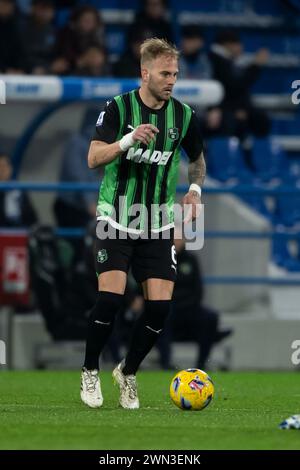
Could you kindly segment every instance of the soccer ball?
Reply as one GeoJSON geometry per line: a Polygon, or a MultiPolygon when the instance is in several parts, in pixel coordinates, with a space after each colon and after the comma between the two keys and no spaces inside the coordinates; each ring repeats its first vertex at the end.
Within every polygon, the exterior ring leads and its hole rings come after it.
{"type": "Polygon", "coordinates": [[[199,369],[188,369],[178,372],[172,380],[170,386],[170,395],[171,399],[175,405],[184,410],[201,410],[208,406],[214,395],[214,385],[207,373],[199,369]]]}

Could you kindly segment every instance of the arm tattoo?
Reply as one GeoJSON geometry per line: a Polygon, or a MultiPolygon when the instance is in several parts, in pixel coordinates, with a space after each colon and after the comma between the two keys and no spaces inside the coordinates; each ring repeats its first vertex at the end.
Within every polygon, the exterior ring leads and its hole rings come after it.
{"type": "Polygon", "coordinates": [[[203,153],[200,153],[202,154],[198,157],[196,161],[189,163],[188,170],[188,175],[190,184],[194,183],[199,185],[201,188],[203,185],[206,173],[206,165],[203,153]]]}

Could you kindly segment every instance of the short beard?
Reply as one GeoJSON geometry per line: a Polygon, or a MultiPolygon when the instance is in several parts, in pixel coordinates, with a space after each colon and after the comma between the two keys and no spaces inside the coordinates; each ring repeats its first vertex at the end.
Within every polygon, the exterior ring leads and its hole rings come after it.
{"type": "Polygon", "coordinates": [[[153,90],[153,89],[150,83],[149,83],[148,87],[153,97],[158,101],[166,101],[170,98],[164,98],[157,94],[155,90],[153,90]]]}

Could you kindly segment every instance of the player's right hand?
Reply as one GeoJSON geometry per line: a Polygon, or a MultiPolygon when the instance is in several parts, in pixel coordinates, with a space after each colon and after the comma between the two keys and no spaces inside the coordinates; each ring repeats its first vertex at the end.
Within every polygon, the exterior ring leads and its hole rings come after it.
{"type": "Polygon", "coordinates": [[[141,142],[146,145],[147,145],[154,139],[156,135],[159,131],[159,129],[153,125],[149,123],[150,124],[143,124],[138,126],[134,131],[132,135],[134,141],[137,142],[137,141],[141,142]]]}

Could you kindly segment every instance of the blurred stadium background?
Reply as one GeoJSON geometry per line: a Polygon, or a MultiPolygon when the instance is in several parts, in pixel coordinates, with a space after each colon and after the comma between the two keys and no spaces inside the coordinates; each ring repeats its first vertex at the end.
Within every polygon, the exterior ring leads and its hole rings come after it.
{"type": "MultiPolygon", "coordinates": [[[[295,340],[299,339],[300,271],[299,231],[300,215],[300,116],[296,96],[299,76],[300,20],[300,2],[296,0],[188,0],[181,2],[170,0],[166,5],[166,21],[149,20],[150,35],[159,24],[162,30],[181,48],[183,37],[190,37],[186,30],[198,30],[203,42],[202,56],[210,63],[212,46],[225,34],[244,46],[235,65],[241,72],[254,60],[257,70],[247,89],[251,94],[251,107],[263,114],[268,123],[265,130],[252,132],[250,125],[241,131],[234,128],[237,107],[223,106],[227,88],[219,80],[212,65],[201,72],[192,68],[179,78],[176,95],[195,107],[203,123],[208,171],[204,192],[205,214],[205,246],[196,255],[201,262],[205,285],[205,303],[221,313],[221,325],[234,329],[233,334],[213,349],[208,368],[234,370],[292,370],[298,368],[297,359],[291,360],[296,348],[295,340]],[[232,128],[212,127],[215,110],[234,122],[232,128]]],[[[61,177],[63,157],[69,148],[84,145],[87,152],[88,138],[79,144],[75,136],[90,135],[98,113],[107,99],[138,84],[138,76],[133,76],[134,64],[130,63],[129,41],[136,43],[148,34],[144,18],[140,19],[137,36],[133,34],[136,15],[144,3],[137,0],[49,1],[32,2],[35,8],[40,5],[49,12],[44,33],[38,36],[28,19],[32,8],[30,0],[0,0],[0,21],[5,23],[3,11],[9,3],[14,8],[10,26],[0,32],[0,78],[6,89],[6,104],[0,104],[0,152],[11,156],[14,171],[11,181],[0,182],[1,195],[15,189],[25,192],[30,196],[39,224],[53,228],[57,238],[67,243],[85,235],[85,230],[59,226],[52,207],[58,194],[62,194],[69,182],[74,200],[93,183],[95,202],[97,184],[90,181],[66,180],[61,177]],[[92,5],[100,13],[96,36],[82,49],[79,41],[80,62],[65,46],[70,37],[64,36],[77,7],[92,5]],[[43,49],[37,52],[37,43],[43,44],[43,49]],[[15,40],[12,44],[11,30],[15,40]]],[[[0,238],[1,267],[0,312],[0,338],[6,345],[6,362],[0,369],[79,368],[83,357],[83,342],[66,338],[56,339],[50,334],[35,293],[29,270],[28,229],[12,223],[2,226],[0,238]]],[[[194,366],[197,345],[190,341],[173,344],[173,363],[179,368],[194,366]]],[[[183,157],[180,174],[178,201],[187,183],[187,163],[183,157]]],[[[143,367],[150,369],[158,367],[156,349],[148,357],[143,367]]]]}

